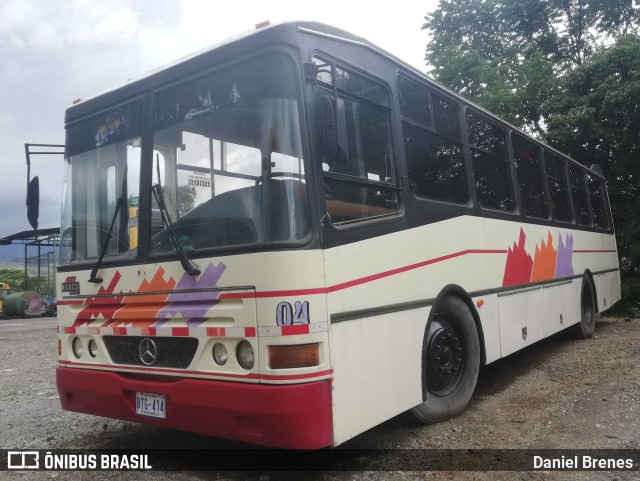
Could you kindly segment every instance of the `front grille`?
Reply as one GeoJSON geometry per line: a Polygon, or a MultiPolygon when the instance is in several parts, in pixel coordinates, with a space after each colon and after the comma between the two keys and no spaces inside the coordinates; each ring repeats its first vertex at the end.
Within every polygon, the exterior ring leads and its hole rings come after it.
{"type": "Polygon", "coordinates": [[[117,364],[185,369],[190,365],[193,359],[199,343],[197,339],[188,337],[182,338],[150,337],[148,338],[137,336],[104,336],[103,339],[109,354],[113,362],[117,364]],[[156,356],[152,363],[148,364],[151,358],[148,355],[145,359],[147,363],[142,361],[139,351],[140,345],[143,339],[151,339],[155,345],[156,356]]]}

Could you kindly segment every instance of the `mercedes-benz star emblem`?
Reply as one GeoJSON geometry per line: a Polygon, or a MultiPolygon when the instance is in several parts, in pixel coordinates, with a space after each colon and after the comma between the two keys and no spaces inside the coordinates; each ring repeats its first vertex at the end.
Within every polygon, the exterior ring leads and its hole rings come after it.
{"type": "Polygon", "coordinates": [[[144,338],[139,345],[139,355],[140,359],[145,365],[149,366],[155,363],[157,356],[157,347],[155,343],[152,339],[148,338],[144,338]]]}

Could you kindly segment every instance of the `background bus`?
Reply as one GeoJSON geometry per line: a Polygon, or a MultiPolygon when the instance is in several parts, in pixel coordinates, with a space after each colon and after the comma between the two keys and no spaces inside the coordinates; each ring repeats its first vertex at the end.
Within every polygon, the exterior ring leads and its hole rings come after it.
{"type": "Polygon", "coordinates": [[[263,28],[69,108],[66,114],[67,171],[63,211],[61,264],[58,270],[59,327],[57,383],[63,408],[267,445],[306,449],[336,445],[408,409],[424,422],[439,422],[462,412],[474,391],[479,368],[568,327],[581,337],[592,336],[597,314],[620,299],[618,262],[605,181],[597,170],[588,169],[432,82],[422,74],[360,38],[326,25],[302,22],[263,28]]]}

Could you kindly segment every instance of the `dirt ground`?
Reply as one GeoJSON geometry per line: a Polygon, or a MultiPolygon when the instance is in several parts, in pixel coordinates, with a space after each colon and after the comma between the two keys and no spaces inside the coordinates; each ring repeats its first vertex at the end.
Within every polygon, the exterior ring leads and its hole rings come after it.
{"type": "MultiPolygon", "coordinates": [[[[406,471],[406,458],[401,454],[426,449],[640,449],[640,321],[606,318],[598,320],[595,337],[585,341],[570,340],[561,333],[484,368],[481,372],[475,394],[465,413],[456,419],[430,426],[418,425],[407,412],[359,436],[341,447],[350,449],[395,449],[400,455],[385,459],[384,471],[372,460],[367,471],[285,473],[235,472],[170,472],[164,473],[76,472],[0,473],[0,479],[40,480],[55,479],[176,479],[180,480],[195,479],[274,481],[278,479],[312,479],[320,481],[450,479],[561,479],[601,479],[640,480],[640,472],[426,472],[406,471]]],[[[79,448],[118,449],[163,448],[170,458],[173,449],[190,448],[213,450],[236,447],[231,442],[125,422],[65,412],[61,409],[55,386],[55,319],[46,320],[0,321],[0,449],[60,449],[79,448]]],[[[461,468],[465,462],[463,455],[459,461],[461,468]]]]}

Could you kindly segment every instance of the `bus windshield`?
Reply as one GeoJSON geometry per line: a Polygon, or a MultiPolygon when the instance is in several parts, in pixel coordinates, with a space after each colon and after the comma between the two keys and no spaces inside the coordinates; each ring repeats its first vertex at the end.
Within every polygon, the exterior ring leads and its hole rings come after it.
{"type": "Polygon", "coordinates": [[[151,255],[174,254],[177,241],[185,251],[277,242],[294,242],[305,238],[309,232],[308,205],[301,141],[297,82],[293,65],[285,56],[272,54],[194,78],[154,93],[152,110],[153,159],[142,160],[142,101],[137,101],[67,128],[68,171],[63,212],[61,263],[96,258],[105,248],[105,259],[135,256],[140,236],[149,235],[151,255]],[[140,190],[140,179],[145,177],[159,188],[166,211],[162,216],[156,197],[140,190]],[[138,222],[145,216],[150,220],[150,232],[138,231],[138,222]],[[149,196],[150,202],[140,203],[141,196],[149,196]],[[139,210],[143,204],[151,207],[146,213],[139,210]],[[116,206],[121,198],[122,207],[116,213],[116,206]],[[167,217],[174,227],[168,230],[167,217]]]}
{"type": "MultiPolygon", "coordinates": [[[[197,78],[158,93],[154,99],[154,135],[153,184],[160,182],[169,217],[175,221],[176,237],[186,251],[225,246],[271,242],[295,241],[305,237],[308,231],[307,203],[295,77],[292,64],[283,56],[268,55],[250,62],[197,78]]],[[[165,253],[174,250],[170,234],[155,211],[158,207],[154,198],[151,253],[165,253]]]]}

